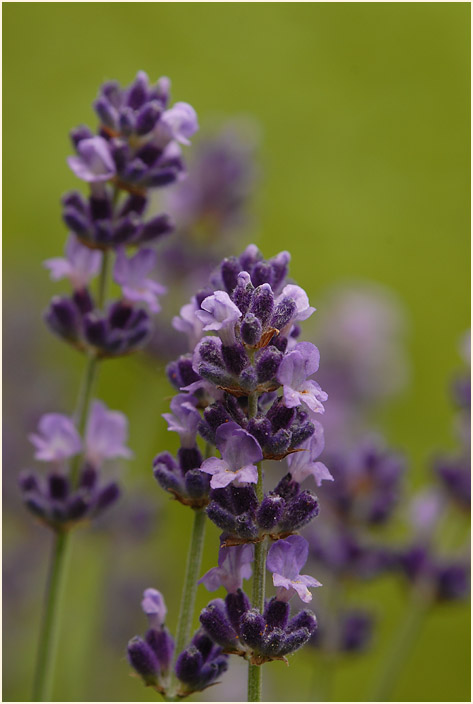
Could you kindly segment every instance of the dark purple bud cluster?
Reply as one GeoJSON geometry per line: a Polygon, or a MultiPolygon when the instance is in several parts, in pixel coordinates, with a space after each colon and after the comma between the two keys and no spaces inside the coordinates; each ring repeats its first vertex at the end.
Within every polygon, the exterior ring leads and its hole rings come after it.
{"type": "Polygon", "coordinates": [[[151,686],[163,693],[168,680],[174,649],[174,640],[167,629],[162,625],[157,628],[149,628],[144,637],[134,636],[128,643],[127,652],[129,663],[141,678],[146,686],[151,686]]]}
{"type": "Polygon", "coordinates": [[[307,642],[315,631],[317,624],[315,615],[309,610],[301,611],[290,620],[289,615],[290,609],[288,603],[274,598],[267,602],[263,615],[258,610],[251,607],[248,596],[239,588],[237,591],[228,593],[225,599],[214,599],[201,611],[200,622],[213,641],[221,646],[224,652],[240,655],[253,664],[261,665],[266,662],[283,659],[297,650],[307,642]]]}
{"type": "Polygon", "coordinates": [[[347,527],[340,526],[338,530],[329,529],[322,531],[315,529],[307,536],[309,543],[311,555],[313,559],[339,578],[348,577],[359,579],[370,579],[393,569],[396,565],[396,557],[393,550],[382,544],[377,544],[353,531],[349,531],[347,527]]]}
{"type": "Polygon", "coordinates": [[[194,692],[201,691],[216,683],[218,679],[228,668],[228,655],[223,652],[222,648],[215,644],[204,631],[199,630],[194,636],[189,646],[178,656],[175,667],[175,672],[182,686],[178,693],[178,697],[185,697],[194,692]]]}
{"type": "Polygon", "coordinates": [[[153,462],[154,476],[162,488],[170,493],[178,500],[185,505],[197,508],[207,505],[210,486],[210,478],[199,470],[202,462],[202,457],[198,448],[186,448],[180,447],[177,460],[167,451],[156,456],[153,462]]]}
{"type": "Polygon", "coordinates": [[[416,584],[438,601],[450,601],[468,598],[470,586],[470,566],[467,559],[447,559],[433,556],[432,552],[427,546],[418,544],[398,552],[398,565],[402,573],[412,584],[416,584]]]}
{"type": "Polygon", "coordinates": [[[320,622],[317,629],[310,640],[310,644],[314,647],[324,649],[331,648],[332,653],[334,649],[341,653],[360,653],[364,651],[369,647],[373,637],[374,621],[373,614],[365,610],[355,609],[338,613],[338,618],[334,626],[337,630],[336,634],[329,634],[326,626],[323,621],[320,622]]]}
{"type": "Polygon", "coordinates": [[[51,471],[44,478],[33,472],[25,472],[20,475],[19,483],[23,501],[30,512],[42,522],[58,532],[67,530],[80,522],[93,519],[101,515],[117,501],[120,495],[120,489],[116,482],[99,483],[98,473],[93,467],[85,466],[80,475],[78,486],[74,488],[67,476],[57,471],[51,471]]]}
{"type": "Polygon", "coordinates": [[[335,480],[330,486],[325,485],[322,491],[325,504],[343,521],[355,524],[379,525],[385,523],[391,516],[399,500],[401,488],[401,483],[405,468],[405,460],[400,454],[384,448],[377,442],[366,438],[351,452],[344,454],[333,454],[327,459],[335,480]]]}
{"type": "Polygon", "coordinates": [[[147,195],[130,194],[119,208],[114,213],[114,206],[111,193],[105,190],[97,195],[91,194],[87,201],[77,190],[68,194],[62,199],[63,210],[62,214],[64,222],[83,244],[94,249],[104,250],[114,247],[147,245],[172,232],[173,226],[169,216],[165,214],[161,214],[144,221],[143,219],[148,203],[147,195]]]}
{"type": "Polygon", "coordinates": [[[284,537],[299,530],[319,514],[318,498],[309,490],[302,490],[299,484],[291,480],[291,474],[286,474],[275,489],[265,495],[261,503],[259,503],[254,488],[250,486],[239,487],[230,485],[224,488],[210,490],[210,501],[207,511],[209,518],[225,533],[225,544],[230,545],[242,542],[257,542],[263,539],[265,535],[269,535],[274,539],[284,537]]]}
{"type": "Polygon", "coordinates": [[[109,305],[107,310],[103,313],[96,309],[90,293],[85,290],[75,293],[71,298],[54,296],[45,314],[45,320],[51,330],[57,335],[80,351],[92,353],[99,358],[110,358],[129,354],[141,348],[148,340],[152,330],[151,317],[145,309],[133,306],[123,301],[117,301],[109,305]]]}

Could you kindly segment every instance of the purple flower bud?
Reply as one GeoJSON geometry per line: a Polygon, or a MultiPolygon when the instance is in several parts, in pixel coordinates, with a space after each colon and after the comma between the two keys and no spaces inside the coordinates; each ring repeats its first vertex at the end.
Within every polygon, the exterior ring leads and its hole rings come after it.
{"type": "Polygon", "coordinates": [[[168,670],[171,664],[174,651],[174,641],[166,628],[152,628],[147,631],[145,638],[146,643],[150,646],[157,658],[159,665],[161,674],[165,674],[168,670]]]}
{"type": "Polygon", "coordinates": [[[143,107],[139,112],[137,116],[135,128],[138,135],[145,135],[152,131],[160,117],[162,113],[162,106],[156,101],[152,101],[143,107]]]}
{"type": "Polygon", "coordinates": [[[310,637],[310,634],[308,630],[304,628],[301,628],[287,635],[284,642],[281,647],[279,653],[280,656],[291,654],[307,643],[310,637]]]}
{"type": "Polygon", "coordinates": [[[273,316],[271,320],[271,326],[279,330],[283,330],[290,322],[293,318],[296,312],[296,302],[290,298],[284,298],[278,302],[275,308],[273,316]]]}
{"type": "Polygon", "coordinates": [[[127,91],[125,100],[127,105],[134,110],[141,108],[148,98],[149,80],[147,74],[143,71],[139,71],[134,81],[130,86],[127,91]]]}
{"type": "Polygon", "coordinates": [[[252,297],[253,288],[249,274],[246,272],[240,272],[237,278],[237,284],[233,292],[232,297],[234,302],[243,315],[245,315],[249,307],[252,297]]]}
{"type": "Polygon", "coordinates": [[[290,609],[288,603],[277,599],[275,596],[266,605],[264,613],[264,618],[269,629],[277,628],[281,629],[285,629],[288,623],[290,609]]]}
{"type": "Polygon", "coordinates": [[[98,493],[94,509],[95,513],[102,513],[117,501],[120,496],[120,491],[119,486],[113,482],[108,484],[98,493]]]}
{"type": "Polygon", "coordinates": [[[73,302],[66,298],[55,296],[51,301],[49,309],[45,312],[45,320],[52,331],[68,341],[74,342],[78,339],[80,326],[80,320],[78,312],[73,302]]]}
{"type": "Polygon", "coordinates": [[[257,523],[263,530],[270,530],[277,525],[283,513],[285,505],[285,501],[280,496],[274,495],[265,496],[258,509],[256,516],[257,523]]]}
{"type": "Polygon", "coordinates": [[[263,640],[266,625],[263,617],[256,609],[252,609],[242,614],[240,622],[240,637],[242,642],[252,648],[259,650],[263,647],[264,638],[263,640]]]}
{"type": "Polygon", "coordinates": [[[58,501],[64,501],[67,497],[69,493],[70,488],[68,479],[64,475],[57,473],[52,472],[48,476],[48,491],[50,499],[58,501]]]}
{"type": "Polygon", "coordinates": [[[246,594],[240,589],[235,592],[230,592],[226,595],[225,600],[227,615],[236,633],[239,633],[240,621],[243,614],[250,610],[251,606],[250,602],[246,594]]]}
{"type": "Polygon", "coordinates": [[[274,305],[274,296],[270,285],[266,283],[256,288],[253,294],[252,300],[250,308],[250,312],[256,316],[260,321],[263,327],[269,322],[273,313],[274,305]]]}
{"type": "Polygon", "coordinates": [[[237,528],[236,517],[228,510],[215,501],[211,501],[208,506],[206,511],[209,518],[215,525],[225,532],[232,534],[236,534],[237,528]]]}
{"type": "Polygon", "coordinates": [[[259,383],[263,383],[271,380],[275,378],[283,358],[282,353],[275,347],[272,345],[261,351],[257,358],[256,365],[257,378],[259,383]]]}
{"type": "Polygon", "coordinates": [[[274,292],[277,292],[282,284],[288,272],[288,267],[290,260],[290,255],[288,251],[283,251],[271,259],[270,260],[272,271],[272,288],[274,292]]]}
{"type": "Polygon", "coordinates": [[[148,618],[150,628],[157,629],[161,628],[165,621],[167,610],[162,594],[159,591],[152,588],[149,588],[144,591],[141,605],[142,609],[148,618]]]}
{"type": "Polygon", "coordinates": [[[176,662],[175,669],[176,674],[179,680],[189,687],[196,688],[200,683],[201,670],[203,665],[203,660],[202,655],[195,646],[190,646],[180,654],[176,662]]]}
{"type": "Polygon", "coordinates": [[[302,628],[306,629],[311,636],[314,633],[317,627],[317,620],[315,614],[311,611],[306,609],[301,611],[289,621],[287,628],[287,632],[295,632],[302,628]]]}
{"type": "Polygon", "coordinates": [[[200,467],[202,463],[202,456],[199,449],[195,447],[190,448],[182,447],[178,449],[178,455],[179,465],[184,475],[189,471],[196,469],[200,470],[200,467]]]}
{"type": "Polygon", "coordinates": [[[275,628],[264,636],[262,645],[260,647],[262,653],[269,657],[275,657],[279,655],[286,641],[286,636],[283,630],[275,628]]]}
{"type": "Polygon", "coordinates": [[[156,685],[159,668],[159,664],[153,649],[141,638],[136,636],[129,641],[127,649],[128,659],[130,664],[143,679],[147,685],[156,685]]]}
{"type": "Polygon", "coordinates": [[[318,515],[319,510],[318,503],[316,496],[309,491],[303,491],[291,500],[287,505],[282,519],[279,524],[279,527],[282,532],[293,532],[300,529],[318,515]]]}
{"type": "Polygon", "coordinates": [[[220,269],[220,271],[223,283],[228,293],[231,294],[237,285],[238,279],[238,275],[241,271],[241,267],[239,262],[234,256],[223,260],[220,269]]]}
{"type": "Polygon", "coordinates": [[[223,344],[221,350],[223,359],[227,369],[231,375],[238,376],[250,361],[243,346],[238,343],[230,346],[223,344]]]}
{"type": "Polygon", "coordinates": [[[341,625],[340,644],[340,649],[345,652],[360,652],[366,648],[372,636],[373,630],[373,617],[370,613],[363,611],[353,611],[343,616],[341,625]]]}
{"type": "Polygon", "coordinates": [[[93,104],[93,106],[102,124],[112,129],[116,129],[118,118],[118,113],[117,111],[104,96],[100,96],[93,104]]]}
{"type": "Polygon", "coordinates": [[[247,313],[242,322],[240,330],[241,337],[244,343],[250,346],[255,346],[260,340],[262,332],[262,325],[258,318],[253,313],[247,313]]]}
{"type": "Polygon", "coordinates": [[[227,618],[225,608],[225,604],[222,599],[216,599],[209,603],[202,611],[199,618],[200,622],[214,642],[226,649],[233,649],[237,647],[236,633],[227,618]]]}
{"type": "Polygon", "coordinates": [[[184,481],[186,490],[188,496],[194,499],[199,499],[208,495],[210,487],[210,479],[198,469],[191,469],[186,472],[184,481]]]}

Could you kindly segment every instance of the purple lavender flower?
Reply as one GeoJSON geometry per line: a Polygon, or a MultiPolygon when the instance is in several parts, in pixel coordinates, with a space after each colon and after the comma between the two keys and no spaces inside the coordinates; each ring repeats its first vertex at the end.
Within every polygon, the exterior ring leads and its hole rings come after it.
{"type": "Polygon", "coordinates": [[[279,540],[272,545],[268,553],[266,565],[273,574],[273,583],[277,588],[277,599],[281,601],[289,601],[295,592],[306,603],[312,601],[312,595],[309,590],[309,586],[316,587],[323,586],[315,579],[307,575],[300,575],[299,571],[307,561],[309,550],[308,542],[301,536],[293,535],[284,540],[279,540]]]}
{"type": "Polygon", "coordinates": [[[101,401],[93,401],[87,424],[85,438],[85,453],[88,460],[95,467],[100,466],[104,460],[120,457],[130,459],[133,455],[130,449],[125,446],[128,436],[128,422],[126,417],[123,413],[116,411],[109,411],[101,401]]]}
{"type": "Polygon", "coordinates": [[[222,488],[233,482],[237,484],[256,483],[258,478],[257,466],[253,463],[260,461],[263,457],[261,449],[254,437],[234,423],[228,423],[219,427],[216,438],[216,444],[222,455],[222,459],[212,457],[205,460],[200,470],[213,476],[209,485],[213,488],[222,488]]]}
{"type": "Polygon", "coordinates": [[[154,269],[156,261],[156,254],[154,250],[148,249],[139,250],[132,258],[127,258],[123,249],[120,249],[117,253],[114,271],[114,279],[121,286],[125,302],[128,301],[132,303],[139,302],[145,302],[152,313],[158,313],[161,309],[156,297],[166,293],[166,288],[145,276],[154,269]]]}
{"type": "Polygon", "coordinates": [[[143,598],[141,605],[144,612],[148,618],[150,628],[159,628],[164,624],[167,611],[163,596],[157,589],[149,588],[144,591],[143,598]]]}
{"type": "Polygon", "coordinates": [[[251,564],[254,558],[254,546],[249,544],[231,547],[220,547],[218,561],[218,566],[211,569],[200,579],[198,583],[203,583],[209,591],[214,591],[222,585],[230,593],[237,592],[242,586],[243,580],[251,578],[252,572],[251,564]]]}
{"type": "Polygon", "coordinates": [[[299,452],[289,455],[287,459],[289,470],[294,481],[300,483],[307,477],[312,476],[317,486],[321,486],[323,480],[333,481],[333,477],[327,467],[321,462],[317,460],[324,448],[324,438],[323,429],[320,423],[314,422],[315,433],[301,445],[303,452],[299,452]]]}
{"type": "Polygon", "coordinates": [[[65,252],[66,257],[58,257],[49,259],[44,262],[44,266],[50,270],[50,275],[53,280],[58,280],[64,278],[68,278],[75,290],[79,290],[84,289],[92,278],[97,275],[100,269],[102,258],[101,252],[94,251],[89,248],[82,245],[74,235],[70,235],[66,243],[65,252]]]}
{"type": "Polygon", "coordinates": [[[216,291],[213,295],[206,298],[202,301],[201,306],[203,310],[198,310],[196,313],[197,318],[203,323],[205,331],[216,331],[222,340],[223,344],[230,346],[235,343],[235,322],[240,319],[241,313],[239,309],[233,302],[225,291],[216,291]]]}
{"type": "Polygon", "coordinates": [[[68,163],[71,169],[77,177],[84,181],[91,183],[99,183],[108,181],[116,175],[116,168],[115,163],[110,152],[109,143],[102,137],[98,136],[80,140],[77,146],[78,156],[72,156],[68,158],[68,163]]]}
{"type": "Polygon", "coordinates": [[[197,317],[196,312],[200,310],[200,307],[195,296],[193,296],[190,302],[181,307],[179,316],[175,316],[172,321],[173,328],[187,335],[189,343],[189,347],[192,351],[203,336],[203,325],[199,318],[197,317]]]}
{"type": "Polygon", "coordinates": [[[168,430],[176,432],[180,435],[181,446],[185,448],[190,448],[195,445],[196,435],[198,426],[201,420],[200,414],[196,407],[198,401],[190,394],[179,394],[171,400],[171,413],[162,414],[168,424],[168,430]]]}
{"type": "Polygon", "coordinates": [[[301,342],[296,345],[294,349],[285,356],[280,364],[277,376],[279,382],[283,385],[284,399],[284,404],[289,408],[297,407],[302,403],[314,413],[323,413],[324,409],[322,402],[328,398],[326,393],[322,391],[319,385],[308,378],[317,371],[319,366],[319,353],[314,344],[307,342],[301,342]]]}
{"type": "Polygon", "coordinates": [[[59,462],[69,458],[79,453],[82,447],[81,439],[72,419],[64,415],[55,413],[49,413],[42,416],[38,425],[38,434],[34,433],[29,435],[30,440],[36,449],[35,458],[41,461],[52,462],[59,462]]]}
{"type": "Polygon", "coordinates": [[[163,113],[155,130],[155,137],[157,141],[166,144],[173,139],[185,145],[191,144],[189,138],[196,133],[199,127],[195,110],[189,104],[182,102],[178,102],[171,108],[163,113]]]}
{"type": "Polygon", "coordinates": [[[309,305],[308,297],[305,291],[300,287],[294,284],[290,284],[285,286],[280,295],[275,302],[276,307],[282,305],[286,302],[293,302],[294,304],[293,312],[287,322],[285,323],[284,328],[288,331],[293,323],[306,320],[315,312],[315,308],[309,305]]]}

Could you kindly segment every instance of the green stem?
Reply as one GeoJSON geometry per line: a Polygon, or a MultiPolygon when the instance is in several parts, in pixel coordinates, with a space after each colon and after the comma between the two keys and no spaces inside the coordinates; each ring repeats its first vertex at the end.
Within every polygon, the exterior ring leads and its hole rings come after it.
{"type": "MultiPolygon", "coordinates": [[[[34,683],[33,688],[33,701],[50,701],[59,625],[59,619],[67,566],[70,540],[69,531],[55,533],[48,583],[46,588],[45,607],[43,614],[39,640],[34,683]]],[[[98,370],[98,360],[95,354],[90,354],[85,369],[74,416],[79,434],[83,437],[87,422],[91,398],[98,370]]],[[[104,251],[102,259],[102,263],[98,286],[98,305],[101,309],[105,303],[110,257],[110,252],[104,251]]],[[[81,455],[76,455],[71,463],[69,476],[72,486],[76,486],[80,467],[81,455]]]]}
{"type": "Polygon", "coordinates": [[[55,542],[51,560],[46,597],[45,607],[42,620],[37,661],[35,675],[32,701],[51,701],[52,678],[58,639],[58,622],[65,578],[70,539],[69,532],[56,533],[54,537],[55,542]]]}
{"type": "MultiPolygon", "coordinates": [[[[266,537],[263,541],[256,543],[255,548],[254,571],[253,575],[252,596],[252,606],[258,609],[262,614],[264,610],[265,594],[266,562],[267,541],[266,537]]],[[[258,702],[262,700],[262,666],[249,664],[248,668],[248,701],[253,702],[258,702]]],[[[258,481],[256,487],[256,493],[260,503],[263,498],[263,477],[262,462],[258,463],[258,481]]]]}
{"type": "Polygon", "coordinates": [[[383,662],[383,666],[370,696],[367,701],[379,701],[384,702],[391,701],[392,694],[400,673],[410,656],[417,639],[416,637],[421,628],[432,602],[430,594],[420,586],[414,588],[411,603],[406,613],[405,618],[401,621],[399,629],[392,642],[390,651],[387,657],[383,662]]]}
{"type": "MultiPolygon", "coordinates": [[[[206,514],[204,509],[194,509],[194,519],[186,566],[186,569],[182,594],[176,634],[175,656],[177,657],[189,643],[193,622],[197,585],[197,581],[199,576],[204,542],[206,519],[206,514]]],[[[173,672],[170,691],[168,693],[168,700],[172,701],[176,693],[177,681],[173,672]]]]}

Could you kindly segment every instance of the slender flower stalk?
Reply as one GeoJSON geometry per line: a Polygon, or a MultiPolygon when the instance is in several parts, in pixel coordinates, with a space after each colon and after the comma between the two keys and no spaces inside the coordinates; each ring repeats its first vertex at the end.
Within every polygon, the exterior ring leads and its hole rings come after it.
{"type": "Polygon", "coordinates": [[[64,588],[67,572],[68,553],[70,552],[70,535],[66,533],[60,533],[53,536],[54,544],[51,560],[39,641],[34,681],[32,701],[52,701],[52,689],[55,661],[59,632],[61,607],[63,600],[64,588]]]}
{"type": "MultiPolygon", "coordinates": [[[[206,518],[205,510],[201,509],[194,509],[194,518],[186,565],[186,568],[182,593],[176,635],[176,654],[181,653],[184,649],[189,640],[194,616],[197,587],[197,583],[201,568],[202,557],[205,534],[206,518]]],[[[175,695],[175,689],[177,684],[175,675],[171,687],[171,696],[175,695]]]]}

